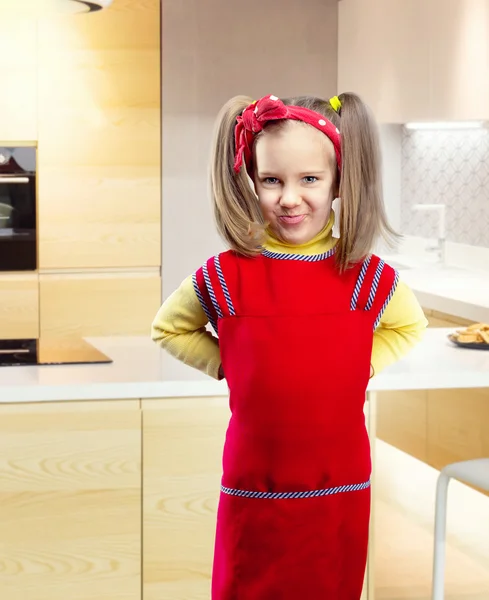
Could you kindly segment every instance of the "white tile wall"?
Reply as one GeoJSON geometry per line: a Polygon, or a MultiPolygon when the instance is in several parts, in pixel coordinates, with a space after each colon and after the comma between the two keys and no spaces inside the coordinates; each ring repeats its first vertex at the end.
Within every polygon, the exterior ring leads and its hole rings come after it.
{"type": "Polygon", "coordinates": [[[442,131],[403,131],[402,137],[401,228],[402,233],[427,238],[436,238],[438,231],[438,215],[430,212],[413,212],[412,205],[420,203],[446,203],[446,215],[447,241],[475,246],[489,247],[489,130],[478,130],[442,131]]]}

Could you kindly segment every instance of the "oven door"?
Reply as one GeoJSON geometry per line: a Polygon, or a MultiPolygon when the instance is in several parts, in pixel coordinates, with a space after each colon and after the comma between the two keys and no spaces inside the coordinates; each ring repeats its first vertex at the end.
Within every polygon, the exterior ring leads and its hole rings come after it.
{"type": "Polygon", "coordinates": [[[36,174],[10,174],[0,173],[0,271],[31,271],[37,269],[36,201],[36,174]]]}

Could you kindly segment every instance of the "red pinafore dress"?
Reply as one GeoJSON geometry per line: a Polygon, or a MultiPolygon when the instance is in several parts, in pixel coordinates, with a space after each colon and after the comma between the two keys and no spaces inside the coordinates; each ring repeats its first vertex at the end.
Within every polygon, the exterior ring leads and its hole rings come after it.
{"type": "Polygon", "coordinates": [[[218,332],[223,367],[229,387],[231,415],[223,455],[223,475],[218,512],[211,600],[360,600],[366,564],[369,522],[371,458],[363,408],[370,374],[373,333],[398,283],[397,272],[374,255],[340,275],[332,251],[315,257],[266,252],[255,258],[242,257],[230,251],[210,259],[194,276],[194,289],[211,323],[218,332]]]}

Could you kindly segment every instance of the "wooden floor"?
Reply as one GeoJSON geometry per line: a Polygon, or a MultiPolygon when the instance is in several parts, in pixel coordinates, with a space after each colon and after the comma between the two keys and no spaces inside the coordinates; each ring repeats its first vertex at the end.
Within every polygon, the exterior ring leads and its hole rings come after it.
{"type": "MultiPolygon", "coordinates": [[[[374,533],[376,539],[375,564],[375,600],[430,600],[433,545],[434,502],[437,471],[378,440],[376,451],[377,464],[375,493],[376,499],[374,533]]],[[[489,498],[457,482],[451,482],[449,489],[448,506],[446,600],[489,600],[489,498]]]]}

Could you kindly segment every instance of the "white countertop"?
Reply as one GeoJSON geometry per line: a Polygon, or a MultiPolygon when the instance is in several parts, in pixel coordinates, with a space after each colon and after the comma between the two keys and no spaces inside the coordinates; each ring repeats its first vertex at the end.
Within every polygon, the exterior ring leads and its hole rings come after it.
{"type": "MultiPolygon", "coordinates": [[[[75,400],[128,399],[228,395],[226,382],[217,382],[174,360],[158,347],[147,337],[111,337],[87,339],[114,360],[113,364],[0,367],[0,403],[75,400]]],[[[482,387],[489,387],[489,351],[459,349],[450,344],[446,337],[449,331],[442,329],[429,329],[424,341],[405,359],[385,371],[371,381],[369,391],[482,387]]]]}
{"type": "Polygon", "coordinates": [[[430,309],[465,319],[489,323],[489,272],[465,269],[461,268],[424,263],[410,256],[401,256],[384,256],[387,263],[400,271],[401,278],[415,293],[422,306],[426,309],[430,309]]]}

